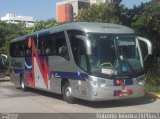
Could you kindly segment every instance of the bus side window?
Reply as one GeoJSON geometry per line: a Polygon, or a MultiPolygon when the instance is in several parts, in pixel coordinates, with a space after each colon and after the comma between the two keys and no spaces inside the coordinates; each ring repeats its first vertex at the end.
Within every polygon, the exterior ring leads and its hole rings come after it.
{"type": "Polygon", "coordinates": [[[80,67],[86,71],[87,71],[87,63],[86,60],[87,62],[86,56],[86,52],[85,45],[83,41],[79,39],[77,39],[78,45],[79,43],[78,48],[78,64],[80,67]]]}
{"type": "Polygon", "coordinates": [[[43,57],[44,55],[47,56],[52,54],[50,48],[51,50],[52,45],[51,47],[51,36],[49,35],[44,35],[46,36],[41,36],[38,40],[38,44],[37,51],[40,56],[42,55],[43,57]]]}
{"type": "Polygon", "coordinates": [[[56,55],[56,51],[55,40],[55,35],[53,34],[50,35],[50,40],[49,45],[50,43],[50,50],[49,48],[50,51],[51,56],[52,55],[56,55]]]}
{"type": "Polygon", "coordinates": [[[24,56],[24,55],[22,47],[22,41],[20,42],[15,43],[15,52],[14,50],[15,57],[20,57],[24,56]]]}
{"type": "Polygon", "coordinates": [[[28,41],[31,41],[29,40],[34,41],[34,42],[36,46],[36,43],[33,37],[27,37],[23,43],[24,44],[25,52],[25,57],[31,57],[32,53],[32,45],[29,43],[32,43],[28,41]]]}
{"type": "Polygon", "coordinates": [[[44,55],[45,55],[46,42],[45,44],[46,40],[45,42],[45,36],[42,36],[38,38],[38,42],[37,51],[39,56],[44,55]]]}
{"type": "Polygon", "coordinates": [[[63,57],[68,60],[69,60],[68,49],[65,36],[64,33],[65,32],[58,32],[60,33],[56,33],[55,36],[55,45],[56,49],[55,47],[56,51],[56,55],[59,55],[63,57]]]}

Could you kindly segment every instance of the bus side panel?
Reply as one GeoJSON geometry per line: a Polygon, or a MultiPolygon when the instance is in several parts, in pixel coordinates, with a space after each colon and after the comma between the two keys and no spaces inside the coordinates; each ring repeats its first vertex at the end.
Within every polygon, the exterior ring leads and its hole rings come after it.
{"type": "MultiPolygon", "coordinates": [[[[82,93],[81,88],[77,88],[79,81],[82,81],[82,79],[84,83],[86,83],[85,79],[78,74],[78,72],[81,72],[79,68],[73,63],[71,61],[67,60],[64,58],[60,56],[53,56],[49,57],[49,62],[50,78],[50,85],[51,91],[57,93],[61,94],[61,84],[62,78],[64,81],[67,80],[70,82],[71,87],[73,90],[73,96],[76,97],[81,97],[79,96],[83,94],[82,93]]],[[[83,86],[87,87],[84,85],[83,85],[83,86]]]]}
{"type": "Polygon", "coordinates": [[[61,94],[61,83],[62,79],[66,79],[66,81],[68,77],[64,76],[64,72],[72,72],[73,70],[72,66],[73,68],[73,66],[71,62],[60,56],[50,56],[49,58],[49,62],[50,78],[50,89],[51,91],[56,93],[61,94]]]}

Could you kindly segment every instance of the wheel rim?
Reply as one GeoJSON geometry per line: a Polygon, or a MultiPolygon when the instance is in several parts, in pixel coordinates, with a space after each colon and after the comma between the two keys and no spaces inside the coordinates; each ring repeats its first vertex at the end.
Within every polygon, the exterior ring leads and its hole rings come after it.
{"type": "Polygon", "coordinates": [[[21,85],[22,89],[26,88],[25,87],[24,82],[22,80],[21,85]]]}
{"type": "Polygon", "coordinates": [[[71,96],[72,94],[71,87],[67,87],[65,90],[65,94],[67,98],[71,96]]]}

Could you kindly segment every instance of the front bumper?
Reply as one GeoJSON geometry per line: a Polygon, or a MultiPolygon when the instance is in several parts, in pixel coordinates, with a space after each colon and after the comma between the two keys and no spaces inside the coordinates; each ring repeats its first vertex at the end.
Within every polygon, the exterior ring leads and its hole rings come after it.
{"type": "Polygon", "coordinates": [[[91,86],[90,88],[90,92],[88,89],[89,93],[88,91],[89,96],[88,94],[88,99],[86,100],[94,101],[98,101],[113,100],[123,99],[134,98],[141,97],[145,95],[144,86],[134,85],[130,85],[132,86],[126,86],[124,90],[122,87],[118,86],[114,87],[116,86],[112,86],[105,88],[96,88],[91,86]],[[119,92],[119,95],[116,95],[115,92],[119,92]]]}

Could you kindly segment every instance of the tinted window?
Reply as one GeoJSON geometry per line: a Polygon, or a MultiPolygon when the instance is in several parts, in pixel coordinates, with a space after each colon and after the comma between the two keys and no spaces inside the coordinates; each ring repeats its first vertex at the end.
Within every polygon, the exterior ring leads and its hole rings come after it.
{"type": "Polygon", "coordinates": [[[38,38],[38,43],[37,50],[38,54],[43,56],[43,55],[47,56],[45,55],[59,55],[67,59],[69,59],[68,52],[67,44],[66,41],[65,37],[64,32],[58,32],[60,33],[56,33],[49,35],[44,35],[38,38]]]}
{"type": "Polygon", "coordinates": [[[81,68],[86,71],[87,71],[87,59],[86,50],[84,42],[80,39],[76,38],[76,35],[83,35],[84,33],[80,31],[75,30],[72,30],[68,31],[68,34],[71,46],[72,52],[74,59],[75,63],[81,68]]]}

